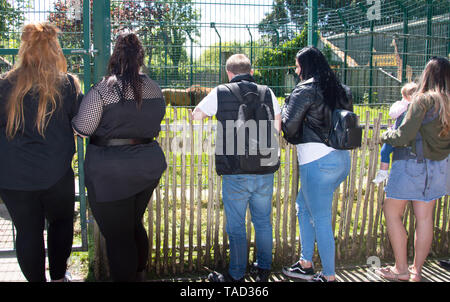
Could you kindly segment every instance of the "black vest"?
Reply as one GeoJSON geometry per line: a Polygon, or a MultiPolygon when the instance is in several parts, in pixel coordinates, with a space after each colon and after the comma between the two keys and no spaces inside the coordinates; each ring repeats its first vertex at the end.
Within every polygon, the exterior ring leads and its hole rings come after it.
{"type": "MultiPolygon", "coordinates": [[[[275,165],[262,167],[258,164],[251,163],[249,168],[248,162],[245,169],[242,164],[242,159],[237,150],[238,145],[237,142],[238,138],[236,129],[227,129],[230,127],[235,128],[234,126],[238,118],[239,108],[242,104],[224,84],[218,87],[218,108],[216,116],[218,123],[218,128],[221,127],[222,131],[216,131],[216,152],[215,156],[216,164],[216,171],[219,175],[242,174],[265,174],[274,173],[279,167],[279,162],[275,165]],[[226,143],[234,139],[234,144],[226,143]]],[[[241,74],[234,77],[230,82],[238,84],[242,97],[248,100],[252,98],[259,99],[258,94],[258,86],[250,74],[241,74]]],[[[272,116],[274,116],[274,112],[271,93],[267,88],[265,90],[264,104],[270,108],[272,116]]]]}

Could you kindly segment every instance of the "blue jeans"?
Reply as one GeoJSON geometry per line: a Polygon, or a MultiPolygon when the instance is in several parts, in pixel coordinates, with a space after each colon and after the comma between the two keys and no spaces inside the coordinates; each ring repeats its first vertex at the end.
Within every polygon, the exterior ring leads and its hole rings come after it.
{"type": "Polygon", "coordinates": [[[389,164],[390,162],[390,156],[394,149],[392,145],[385,143],[382,146],[380,153],[381,157],[381,162],[389,164]]]}
{"type": "Polygon", "coordinates": [[[243,277],[245,273],[247,265],[247,239],[245,218],[248,205],[250,207],[251,219],[254,224],[257,253],[257,263],[259,268],[266,269],[270,269],[272,262],[272,230],[271,217],[273,186],[273,182],[274,178],[273,174],[256,175],[254,174],[243,174],[239,175],[224,175],[222,181],[223,185],[222,189],[223,201],[226,217],[226,229],[229,239],[230,253],[229,274],[235,279],[239,279],[243,277]]]}
{"type": "Polygon", "coordinates": [[[314,251],[314,245],[316,241],[323,269],[324,276],[331,276],[335,275],[335,248],[334,235],[332,229],[332,203],[334,191],[347,176],[350,170],[350,152],[343,150],[336,150],[315,161],[300,166],[300,175],[301,187],[296,202],[300,230],[301,252],[301,259],[312,262],[314,251]]]}

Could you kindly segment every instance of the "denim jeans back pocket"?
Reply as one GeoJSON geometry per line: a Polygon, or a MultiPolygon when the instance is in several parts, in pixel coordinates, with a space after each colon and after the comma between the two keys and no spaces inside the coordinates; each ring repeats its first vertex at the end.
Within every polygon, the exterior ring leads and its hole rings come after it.
{"type": "Polygon", "coordinates": [[[319,170],[326,172],[333,172],[337,170],[338,170],[339,166],[340,165],[336,162],[332,162],[320,161],[322,162],[318,162],[318,166],[319,170]]]}

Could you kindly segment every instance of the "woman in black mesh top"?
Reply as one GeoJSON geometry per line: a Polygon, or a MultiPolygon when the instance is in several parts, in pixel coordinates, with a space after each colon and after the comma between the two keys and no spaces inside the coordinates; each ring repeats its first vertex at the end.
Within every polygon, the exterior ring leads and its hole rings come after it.
{"type": "Polygon", "coordinates": [[[73,128],[80,135],[91,139],[87,147],[85,164],[86,182],[91,210],[106,241],[111,276],[114,281],[137,281],[144,277],[148,256],[148,238],[142,223],[142,218],[149,200],[167,166],[164,153],[155,139],[160,131],[160,124],[165,114],[165,104],[161,90],[157,83],[139,72],[144,60],[144,51],[138,37],[131,32],[119,36],[109,63],[107,77],[92,87],[81,103],[78,114],[72,121],[73,128]]]}

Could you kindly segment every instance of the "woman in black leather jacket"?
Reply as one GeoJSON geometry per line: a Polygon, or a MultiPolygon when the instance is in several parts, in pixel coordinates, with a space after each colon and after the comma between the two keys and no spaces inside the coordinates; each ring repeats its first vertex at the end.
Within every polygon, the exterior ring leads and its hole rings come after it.
{"type": "Polygon", "coordinates": [[[301,81],[286,100],[282,110],[282,130],[285,138],[289,143],[296,144],[300,169],[300,177],[301,187],[296,202],[301,238],[301,253],[300,260],[292,265],[283,269],[283,273],[291,277],[305,279],[310,279],[321,282],[335,281],[335,248],[332,221],[332,201],[334,191],[347,176],[350,170],[350,156],[349,151],[334,149],[324,143],[323,139],[327,138],[331,125],[331,114],[334,109],[344,109],[353,111],[349,88],[341,85],[321,52],[316,47],[306,47],[298,52],[296,59],[296,72],[300,77],[301,81]],[[312,260],[316,240],[324,272],[315,275],[312,260]]]}

